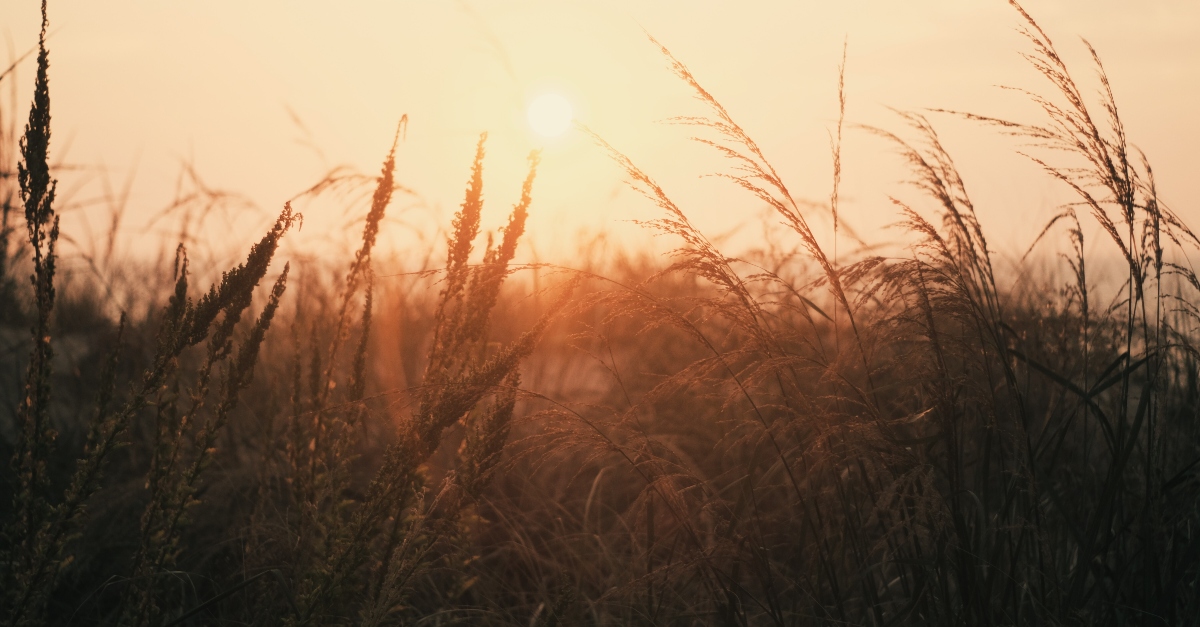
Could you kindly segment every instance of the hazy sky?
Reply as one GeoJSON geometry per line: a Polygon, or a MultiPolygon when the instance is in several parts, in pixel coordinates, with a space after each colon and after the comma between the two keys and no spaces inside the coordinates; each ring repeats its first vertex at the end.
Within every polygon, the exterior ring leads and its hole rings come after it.
{"type": "MultiPolygon", "coordinates": [[[[889,108],[943,107],[1036,121],[1020,97],[995,86],[1044,87],[1017,53],[1025,49],[1015,13],[1001,0],[722,2],[480,0],[409,2],[62,0],[51,2],[53,154],[82,169],[62,173],[63,188],[79,201],[103,194],[101,170],[118,189],[134,170],[129,214],[120,234],[127,251],[158,247],[146,229],[153,214],[171,203],[183,162],[191,162],[210,187],[243,193],[264,209],[221,227],[224,239],[243,241],[289,198],[338,164],[376,173],[400,116],[409,115],[407,135],[398,152],[399,181],[420,193],[445,224],[461,198],[477,135],[490,132],[485,176],[490,224],[499,224],[517,195],[528,150],[544,146],[544,164],[536,184],[530,244],[541,258],[569,258],[577,231],[606,229],[631,246],[639,240],[628,220],[655,217],[654,209],[622,186],[622,175],[589,140],[576,133],[549,142],[532,134],[524,120],[527,101],[544,90],[561,93],[574,104],[578,119],[642,165],[707,229],[718,234],[757,219],[760,206],[718,179],[698,177],[726,166],[688,138],[690,129],[658,123],[667,117],[704,112],[647,39],[647,32],[667,46],[754,137],[799,197],[827,199],[831,174],[828,134],[837,118],[837,67],[847,39],[847,123],[900,128],[889,108]]],[[[1030,0],[1026,3],[1090,87],[1094,76],[1078,37],[1087,37],[1106,64],[1131,140],[1148,154],[1167,202],[1194,224],[1200,220],[1196,149],[1199,145],[1200,3],[1190,0],[1030,0]]],[[[1056,186],[1013,152],[1012,142],[957,120],[935,117],[1000,250],[1021,250],[1039,229],[1039,220],[1064,198],[1056,186]]],[[[905,193],[897,160],[886,143],[848,127],[844,151],[843,212],[864,232],[896,220],[888,194],[905,193]]],[[[15,55],[36,44],[37,2],[11,0],[0,4],[0,24],[15,55]]],[[[309,207],[305,228],[293,245],[313,247],[349,219],[333,204],[309,207]]],[[[27,114],[31,64],[20,65],[19,116],[27,114]]],[[[395,208],[427,227],[431,212],[403,201],[395,208]]],[[[84,238],[82,214],[65,218],[65,231],[84,238]]],[[[736,241],[751,244],[759,229],[744,226],[736,241]]],[[[86,217],[100,231],[103,207],[92,207],[86,217]]]]}

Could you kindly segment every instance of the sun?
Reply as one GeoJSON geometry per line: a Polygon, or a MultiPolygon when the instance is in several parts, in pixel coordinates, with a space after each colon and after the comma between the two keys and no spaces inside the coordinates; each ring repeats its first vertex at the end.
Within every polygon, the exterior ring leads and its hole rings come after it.
{"type": "Polygon", "coordinates": [[[548,138],[558,137],[565,133],[570,127],[573,119],[573,110],[570,102],[563,96],[557,93],[550,92],[538,96],[529,103],[527,110],[527,119],[533,131],[542,136],[548,138]]]}

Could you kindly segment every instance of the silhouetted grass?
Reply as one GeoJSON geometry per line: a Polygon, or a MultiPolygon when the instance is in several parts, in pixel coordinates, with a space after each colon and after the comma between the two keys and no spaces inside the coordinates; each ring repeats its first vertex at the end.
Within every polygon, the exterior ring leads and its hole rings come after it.
{"type": "MultiPolygon", "coordinates": [[[[1045,115],[1033,123],[956,113],[1025,139],[1029,156],[1079,199],[1051,217],[1036,244],[1060,249],[1061,267],[1037,267],[1045,282],[1004,289],[969,193],[929,116],[900,111],[896,129],[870,128],[910,166],[917,200],[894,200],[908,237],[904,254],[886,258],[837,246],[859,239],[838,216],[844,98],[832,145],[834,246],[827,252],[811,225],[813,207],[797,201],[755,142],[682,63],[662,49],[673,71],[709,109],[709,115],[675,120],[697,128],[699,142],[732,160],[728,179],[771,208],[793,245],[734,256],[700,231],[649,172],[595,137],[662,214],[645,225],[679,241],[669,263],[598,249],[569,268],[530,265],[537,287],[508,279],[533,201],[537,154],[507,223],[479,249],[485,136],[479,139],[464,198],[447,236],[444,267],[429,267],[430,250],[414,251],[415,272],[376,277],[374,253],[396,185],[395,139],[377,178],[352,260],[271,268],[281,239],[303,219],[288,206],[244,259],[197,296],[183,245],[176,253],[169,292],[113,320],[95,287],[59,272],[44,21],[32,105],[17,161],[0,145],[5,221],[0,255],[5,415],[1,441],[14,462],[4,472],[0,618],[8,624],[516,624],[827,625],[1196,624],[1200,615],[1197,469],[1200,465],[1197,278],[1186,257],[1200,241],[1157,196],[1152,169],[1127,140],[1099,56],[1091,51],[1102,89],[1094,99],[1077,85],[1047,34],[1014,2],[1031,50],[1025,56],[1052,89],[1028,95],[1045,115]],[[1127,271],[1118,290],[1102,289],[1085,264],[1085,220],[1096,220],[1127,271]]],[[[336,172],[309,193],[359,181],[336,172]]]]}

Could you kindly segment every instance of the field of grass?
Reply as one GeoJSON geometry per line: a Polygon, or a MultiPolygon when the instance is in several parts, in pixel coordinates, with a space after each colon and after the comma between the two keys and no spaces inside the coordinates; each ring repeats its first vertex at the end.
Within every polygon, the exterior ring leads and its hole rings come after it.
{"type": "Polygon", "coordinates": [[[770,209],[784,241],[735,255],[704,235],[641,167],[598,136],[593,137],[659,211],[644,223],[678,244],[666,261],[629,251],[587,253],[570,267],[512,263],[530,211],[536,211],[538,154],[511,210],[484,201],[486,135],[481,137],[445,244],[396,261],[413,272],[383,279],[374,275],[373,252],[395,190],[393,152],[385,157],[351,257],[290,264],[279,246],[304,220],[289,204],[241,261],[200,286],[182,243],[159,279],[124,278],[143,287],[116,309],[91,274],[60,269],[49,62],[43,26],[32,105],[22,131],[12,110],[0,116],[0,406],[0,571],[0,623],[15,625],[1133,625],[1200,625],[1200,283],[1189,261],[1200,240],[1157,196],[1152,169],[1127,139],[1097,55],[1101,92],[1079,88],[1048,35],[1015,3],[1027,40],[1026,58],[1047,87],[1029,95],[1044,117],[1028,124],[956,113],[1025,140],[1031,156],[1078,201],[1046,217],[1033,279],[1004,290],[969,195],[930,118],[903,112],[897,129],[871,129],[905,158],[922,202],[896,203],[909,243],[898,255],[879,257],[838,228],[842,120],[833,137],[834,178],[827,198],[841,251],[821,247],[810,214],[735,120],[664,47],[668,64],[708,108],[707,117],[678,119],[733,163],[728,178],[770,209]],[[1083,251],[1093,223],[1123,270],[1115,283],[1090,276],[1083,251]],[[495,233],[480,233],[482,212],[508,211],[507,225],[495,233]]]}

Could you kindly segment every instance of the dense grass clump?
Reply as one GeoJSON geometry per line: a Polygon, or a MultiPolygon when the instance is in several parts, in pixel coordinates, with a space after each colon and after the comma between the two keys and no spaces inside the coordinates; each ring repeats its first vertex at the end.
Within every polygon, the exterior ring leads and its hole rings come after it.
{"type": "Polygon", "coordinates": [[[481,237],[485,135],[479,139],[462,203],[449,228],[443,266],[377,278],[373,258],[397,184],[394,141],[377,178],[352,260],[279,264],[280,242],[303,221],[289,203],[243,259],[198,293],[183,245],[176,252],[167,290],[116,316],[80,282],[64,282],[59,263],[45,6],[32,105],[22,138],[0,135],[4,229],[0,232],[1,452],[13,461],[0,472],[0,620],[9,625],[73,624],[918,625],[1100,624],[1177,625],[1200,623],[1200,428],[1200,281],[1187,260],[1200,241],[1158,197],[1151,167],[1128,141],[1097,53],[1098,101],[1079,88],[1048,35],[1014,2],[1030,47],[1025,58],[1050,83],[1049,95],[1028,94],[1045,116],[1032,123],[950,112],[1023,138],[1031,157],[1079,198],[1048,219],[1038,245],[1061,243],[1061,268],[1039,268],[1045,282],[1004,289],[967,188],[929,117],[901,112],[897,129],[872,128],[911,168],[916,198],[894,201],[908,235],[905,253],[890,258],[838,247],[839,239],[858,240],[839,217],[842,119],[833,140],[833,245],[828,251],[811,224],[813,207],[799,202],[752,139],[686,67],[663,49],[671,68],[708,109],[708,116],[678,118],[735,165],[725,176],[774,211],[790,245],[734,256],[701,232],[649,173],[599,137],[595,138],[662,214],[645,225],[680,242],[667,263],[615,253],[564,267],[533,266],[534,285],[508,280],[531,208],[537,153],[504,228],[481,237]],[[1096,222],[1123,271],[1116,284],[1090,277],[1084,253],[1088,220],[1096,222]]]}

